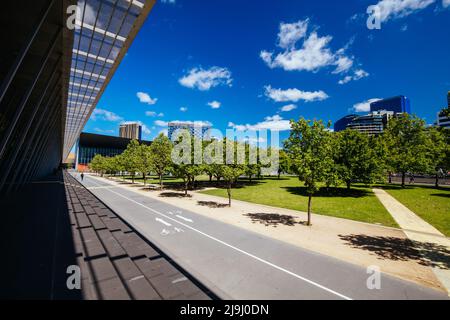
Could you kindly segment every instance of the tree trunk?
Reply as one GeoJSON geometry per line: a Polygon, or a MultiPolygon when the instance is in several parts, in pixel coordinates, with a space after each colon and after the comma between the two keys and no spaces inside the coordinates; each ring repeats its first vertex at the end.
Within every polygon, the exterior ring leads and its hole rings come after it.
{"type": "Polygon", "coordinates": [[[249,181],[251,184],[252,180],[252,174],[250,174],[249,177],[249,181]]]}
{"type": "Polygon", "coordinates": [[[143,174],[144,186],[145,188],[146,182],[146,176],[147,175],[143,174]]]}
{"type": "Polygon", "coordinates": [[[189,195],[188,194],[188,190],[189,180],[187,179],[184,180],[185,184],[185,196],[189,195]]]}
{"type": "Polygon", "coordinates": [[[351,181],[347,181],[346,183],[347,187],[347,190],[350,190],[351,188],[351,181]]]}
{"type": "Polygon", "coordinates": [[[163,187],[162,174],[159,174],[160,189],[161,190],[163,190],[163,187]]]}
{"type": "Polygon", "coordinates": [[[308,219],[307,224],[308,226],[312,226],[311,219],[311,206],[312,198],[312,194],[309,194],[308,199],[308,219]]]}
{"type": "Polygon", "coordinates": [[[278,174],[278,180],[280,180],[281,173],[279,171],[278,174]]]}
{"type": "Polygon", "coordinates": [[[227,189],[228,197],[228,206],[231,207],[231,182],[229,182],[228,185],[227,189]]]}
{"type": "Polygon", "coordinates": [[[134,185],[135,181],[135,174],[133,174],[132,177],[132,182],[134,185]]]}
{"type": "Polygon", "coordinates": [[[389,184],[393,183],[392,182],[392,174],[393,173],[389,172],[389,184]]]}
{"type": "Polygon", "coordinates": [[[401,184],[402,188],[405,188],[405,183],[406,173],[404,172],[402,172],[402,183],[401,184]]]}
{"type": "Polygon", "coordinates": [[[439,177],[438,173],[436,173],[435,180],[435,187],[438,188],[439,186],[439,177]]]}
{"type": "Polygon", "coordinates": [[[213,177],[210,173],[209,177],[209,181],[211,184],[212,180],[212,176],[213,177]]]}

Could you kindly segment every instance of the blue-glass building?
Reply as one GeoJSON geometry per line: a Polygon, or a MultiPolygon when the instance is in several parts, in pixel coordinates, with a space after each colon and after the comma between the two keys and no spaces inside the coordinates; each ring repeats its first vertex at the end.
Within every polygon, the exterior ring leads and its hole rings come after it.
{"type": "Polygon", "coordinates": [[[211,126],[203,124],[204,123],[178,122],[170,122],[168,125],[168,138],[173,141],[174,135],[178,130],[187,130],[190,134],[190,135],[199,139],[205,140],[209,140],[209,131],[211,128],[211,126]]]}
{"type": "Polygon", "coordinates": [[[334,123],[334,131],[337,132],[346,130],[347,126],[356,118],[357,118],[357,115],[353,115],[348,115],[338,120],[334,123]]]}
{"type": "Polygon", "coordinates": [[[370,105],[370,111],[372,112],[383,111],[383,110],[387,111],[391,111],[395,113],[411,113],[410,99],[405,96],[401,95],[395,97],[383,99],[372,103],[370,105]]]}

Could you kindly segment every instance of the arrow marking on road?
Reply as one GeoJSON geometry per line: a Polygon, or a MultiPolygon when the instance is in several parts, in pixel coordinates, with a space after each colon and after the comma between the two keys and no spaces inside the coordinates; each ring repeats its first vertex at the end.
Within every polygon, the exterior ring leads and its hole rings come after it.
{"type": "MultiPolygon", "coordinates": [[[[150,211],[157,215],[162,216],[191,230],[206,237],[227,247],[262,263],[272,267],[282,272],[290,275],[293,277],[308,283],[312,285],[346,300],[352,300],[352,298],[338,292],[320,284],[312,280],[306,278],[286,269],[268,261],[248,252],[230,244],[206,233],[162,213],[147,206],[146,206],[139,202],[123,195],[110,189],[104,189],[111,192],[150,211]]],[[[99,185],[98,183],[94,182],[95,184],[99,185]]]]}

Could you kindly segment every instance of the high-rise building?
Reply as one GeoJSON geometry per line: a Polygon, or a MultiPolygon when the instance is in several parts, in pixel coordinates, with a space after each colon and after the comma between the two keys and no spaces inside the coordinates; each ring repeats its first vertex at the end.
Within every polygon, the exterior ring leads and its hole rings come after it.
{"type": "Polygon", "coordinates": [[[377,112],[371,112],[370,114],[356,117],[347,125],[347,128],[359,131],[368,135],[378,135],[382,133],[386,127],[388,122],[390,118],[394,116],[394,112],[390,111],[381,111],[377,112]]]}
{"type": "Polygon", "coordinates": [[[436,125],[440,127],[447,128],[449,128],[450,130],[450,90],[447,95],[447,101],[448,105],[447,108],[442,109],[437,115],[437,120],[435,124],[436,125]]]}
{"type": "Polygon", "coordinates": [[[439,112],[437,116],[437,120],[436,124],[437,126],[450,129],[450,117],[446,111],[445,109],[439,112]]]}
{"type": "Polygon", "coordinates": [[[142,140],[142,127],[139,123],[135,122],[131,122],[133,123],[129,123],[121,124],[119,130],[119,136],[122,138],[142,140]]]}
{"type": "Polygon", "coordinates": [[[337,132],[346,130],[348,125],[356,118],[358,117],[357,115],[353,114],[352,115],[348,115],[336,121],[334,125],[334,131],[337,132]]]}
{"type": "Polygon", "coordinates": [[[372,112],[383,111],[391,111],[395,113],[395,114],[400,113],[410,113],[411,111],[410,103],[410,99],[402,95],[390,98],[388,98],[376,101],[370,104],[370,111],[372,112]]]}
{"type": "Polygon", "coordinates": [[[359,116],[355,115],[349,115],[342,118],[335,123],[334,128],[336,132],[342,131],[348,129],[356,130],[369,135],[377,135],[382,133],[386,127],[388,122],[395,114],[391,111],[380,111],[376,112],[372,112],[366,115],[359,116]]]}
{"type": "Polygon", "coordinates": [[[201,122],[170,122],[168,125],[168,136],[170,140],[172,140],[174,133],[178,130],[188,130],[191,135],[199,139],[205,140],[209,140],[209,138],[208,134],[211,127],[210,125],[205,124],[201,122]]]}

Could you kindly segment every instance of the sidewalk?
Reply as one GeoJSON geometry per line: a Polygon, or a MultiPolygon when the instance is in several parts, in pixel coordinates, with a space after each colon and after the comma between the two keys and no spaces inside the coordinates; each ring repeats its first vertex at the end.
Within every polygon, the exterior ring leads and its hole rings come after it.
{"type": "Polygon", "coordinates": [[[401,228],[402,228],[407,237],[414,242],[418,250],[420,250],[424,257],[429,260],[434,272],[438,278],[446,288],[446,289],[450,296],[450,239],[444,236],[442,233],[422,219],[384,190],[375,188],[373,191],[378,198],[401,228]],[[439,247],[442,252],[447,256],[447,259],[435,259],[435,255],[426,247],[432,244],[439,247]]]}
{"type": "MultiPolygon", "coordinates": [[[[231,208],[227,206],[228,199],[189,191],[189,197],[184,197],[182,191],[166,190],[160,191],[153,186],[144,188],[143,184],[133,184],[116,179],[107,181],[113,184],[112,188],[125,188],[139,193],[153,199],[171,204],[226,223],[304,248],[365,267],[375,265],[380,267],[383,272],[430,287],[444,289],[431,269],[425,265],[422,258],[409,248],[409,241],[400,229],[392,228],[349,220],[313,214],[312,219],[313,227],[305,227],[306,213],[280,208],[233,200],[231,208]]],[[[95,176],[96,179],[104,179],[95,176]]]]}

